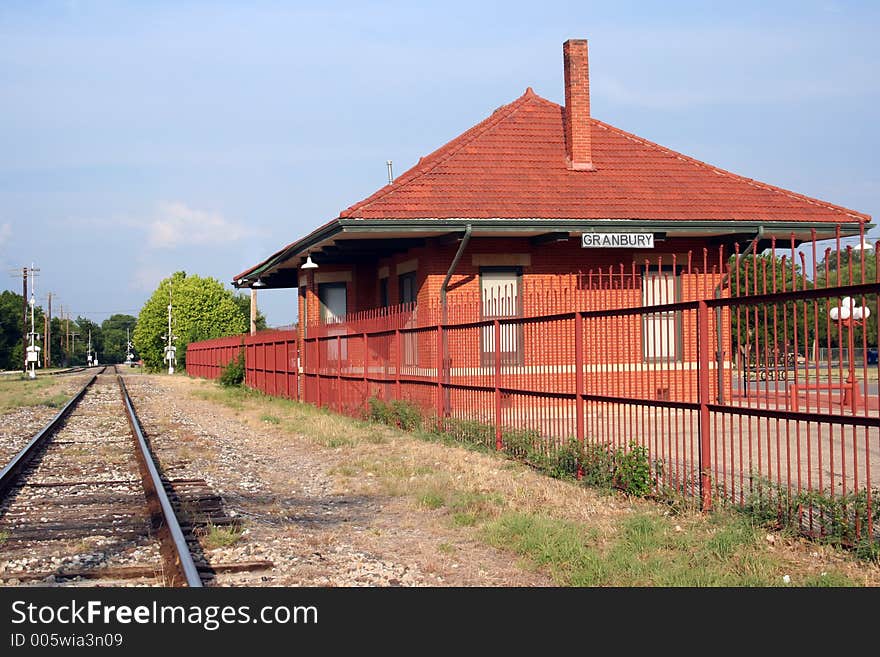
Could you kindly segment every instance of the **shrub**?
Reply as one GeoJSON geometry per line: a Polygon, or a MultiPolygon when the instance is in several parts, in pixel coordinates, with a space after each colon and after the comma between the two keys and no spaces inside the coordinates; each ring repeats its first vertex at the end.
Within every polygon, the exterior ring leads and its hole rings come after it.
{"type": "Polygon", "coordinates": [[[563,446],[557,448],[547,460],[545,467],[550,475],[556,478],[572,478],[576,477],[579,469],[585,458],[585,451],[576,438],[571,437],[563,446]]]}
{"type": "Polygon", "coordinates": [[[868,526],[872,527],[876,535],[880,523],[880,489],[871,489],[870,504],[867,490],[833,496],[817,491],[792,492],[762,477],[751,476],[751,491],[742,505],[742,510],[757,521],[800,533],[805,533],[822,542],[841,547],[853,549],[859,558],[880,561],[880,543],[875,536],[868,535],[868,526]]]}
{"type": "Polygon", "coordinates": [[[413,403],[403,400],[393,400],[390,405],[392,416],[397,426],[406,431],[413,431],[417,429],[421,426],[422,418],[419,408],[413,403]]]}
{"type": "Polygon", "coordinates": [[[368,401],[368,419],[374,422],[391,425],[392,423],[391,407],[382,400],[371,396],[368,401]]]}
{"type": "Polygon", "coordinates": [[[585,446],[581,466],[583,481],[588,484],[596,487],[609,489],[615,486],[615,469],[613,453],[609,446],[600,444],[589,444],[585,446]]]}
{"type": "Polygon", "coordinates": [[[403,400],[395,400],[389,403],[372,396],[368,401],[368,420],[396,427],[406,431],[413,431],[419,428],[422,422],[422,416],[418,407],[411,402],[403,400]]]}
{"type": "Polygon", "coordinates": [[[495,432],[494,427],[474,420],[451,418],[445,418],[437,425],[439,428],[439,433],[456,441],[472,445],[488,447],[494,447],[495,443],[495,432]]]}
{"type": "Polygon", "coordinates": [[[615,482],[616,486],[630,495],[645,497],[651,493],[653,485],[653,480],[650,461],[647,448],[631,442],[628,450],[623,450],[615,455],[615,482]]]}
{"type": "Polygon", "coordinates": [[[219,380],[221,385],[228,387],[236,386],[240,386],[245,377],[245,361],[244,352],[240,350],[236,359],[230,361],[223,369],[219,380]]]}

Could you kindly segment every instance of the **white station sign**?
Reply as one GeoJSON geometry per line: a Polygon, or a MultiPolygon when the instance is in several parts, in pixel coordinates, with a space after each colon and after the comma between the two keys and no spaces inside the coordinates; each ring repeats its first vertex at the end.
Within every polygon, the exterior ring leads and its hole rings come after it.
{"type": "Polygon", "coordinates": [[[582,248],[654,248],[654,237],[653,233],[582,233],[582,248]]]}

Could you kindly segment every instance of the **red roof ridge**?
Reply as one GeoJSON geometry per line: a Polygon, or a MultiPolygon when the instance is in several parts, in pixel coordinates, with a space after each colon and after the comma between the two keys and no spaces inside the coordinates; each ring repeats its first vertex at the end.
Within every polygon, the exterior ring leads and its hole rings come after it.
{"type": "Polygon", "coordinates": [[[793,191],[749,178],[707,163],[633,134],[590,116],[591,122],[597,127],[609,130],[649,148],[657,150],[699,167],[707,169],[718,175],[731,177],[744,182],[756,188],[781,193],[797,200],[819,207],[834,211],[842,212],[849,216],[870,221],[870,216],[845,207],[818,200],[793,191]]]}
{"type": "Polygon", "coordinates": [[[542,102],[553,105],[557,105],[535,94],[530,86],[525,91],[521,96],[510,103],[500,106],[489,116],[429,154],[421,157],[415,165],[399,176],[397,180],[384,186],[368,197],[344,210],[339,214],[339,218],[353,217],[354,213],[381,199],[448,160],[473,141],[513,114],[523,105],[527,102],[542,102]]]}

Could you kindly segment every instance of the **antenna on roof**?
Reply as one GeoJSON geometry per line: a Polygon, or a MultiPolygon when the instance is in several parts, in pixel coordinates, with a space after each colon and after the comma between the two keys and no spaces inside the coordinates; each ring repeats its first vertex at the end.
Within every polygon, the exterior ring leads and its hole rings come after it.
{"type": "Polygon", "coordinates": [[[388,184],[392,184],[393,183],[392,162],[393,161],[390,160],[386,161],[388,176],[388,184]]]}

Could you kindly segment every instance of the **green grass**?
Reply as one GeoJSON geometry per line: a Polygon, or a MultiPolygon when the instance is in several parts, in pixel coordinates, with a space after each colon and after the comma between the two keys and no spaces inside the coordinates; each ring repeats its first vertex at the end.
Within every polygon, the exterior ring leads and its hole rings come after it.
{"type": "Polygon", "coordinates": [[[227,547],[236,543],[241,537],[241,530],[233,526],[224,526],[208,525],[205,529],[202,538],[202,542],[205,548],[209,549],[213,549],[221,547],[227,547]]]}
{"type": "Polygon", "coordinates": [[[761,543],[762,531],[746,519],[735,515],[713,516],[707,521],[695,522],[676,529],[675,520],[662,516],[636,514],[622,522],[614,535],[601,540],[595,531],[582,524],[534,514],[508,512],[488,522],[481,528],[484,540],[497,547],[514,551],[533,567],[545,569],[558,584],[569,586],[627,586],[701,587],[710,586],[785,586],[784,575],[790,576],[790,586],[854,586],[854,582],[837,571],[818,575],[800,574],[777,556],[766,551],[761,543]]]}
{"type": "Polygon", "coordinates": [[[382,444],[388,441],[388,429],[377,426],[371,423],[354,420],[311,405],[287,399],[270,396],[243,386],[222,387],[218,385],[203,388],[192,392],[195,397],[223,405],[236,411],[255,410],[260,412],[259,418],[261,422],[275,425],[284,431],[295,434],[305,435],[316,443],[331,449],[351,447],[363,441],[374,444],[382,444]]]}
{"type": "Polygon", "coordinates": [[[499,495],[473,491],[458,491],[453,496],[449,505],[453,524],[457,526],[472,526],[494,515],[495,509],[503,504],[503,500],[499,495]]]}
{"type": "Polygon", "coordinates": [[[8,539],[10,535],[8,531],[2,530],[4,531],[0,531],[0,545],[3,545],[8,539]]]}
{"type": "Polygon", "coordinates": [[[418,496],[418,501],[421,506],[430,509],[437,509],[443,507],[446,501],[444,495],[436,491],[426,491],[418,496]]]}
{"type": "Polygon", "coordinates": [[[69,400],[69,396],[62,393],[49,394],[48,389],[58,382],[50,378],[44,377],[31,380],[23,376],[15,377],[11,376],[0,381],[0,413],[6,413],[20,407],[47,406],[54,408],[60,408],[69,400]]]}

